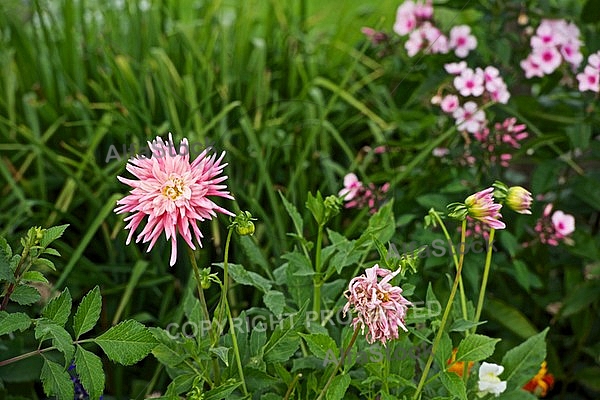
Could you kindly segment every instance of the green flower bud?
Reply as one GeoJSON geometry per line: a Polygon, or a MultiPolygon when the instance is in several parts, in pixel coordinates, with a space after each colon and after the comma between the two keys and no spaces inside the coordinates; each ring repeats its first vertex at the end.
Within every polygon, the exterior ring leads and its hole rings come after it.
{"type": "Polygon", "coordinates": [[[232,223],[232,226],[235,226],[236,233],[242,236],[253,235],[255,231],[255,226],[252,221],[257,219],[252,218],[252,214],[247,211],[242,211],[235,217],[232,223]]]}
{"type": "Polygon", "coordinates": [[[530,208],[533,200],[530,192],[520,186],[514,186],[509,188],[506,198],[506,204],[509,208],[518,213],[523,214],[531,214],[530,208]]]}

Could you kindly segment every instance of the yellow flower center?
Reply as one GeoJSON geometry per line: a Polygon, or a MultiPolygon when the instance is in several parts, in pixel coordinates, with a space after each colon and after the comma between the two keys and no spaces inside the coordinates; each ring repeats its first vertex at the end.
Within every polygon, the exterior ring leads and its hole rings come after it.
{"type": "Polygon", "coordinates": [[[176,177],[171,177],[162,188],[162,194],[170,199],[174,201],[178,199],[182,195],[184,191],[184,183],[182,178],[176,177]]]}

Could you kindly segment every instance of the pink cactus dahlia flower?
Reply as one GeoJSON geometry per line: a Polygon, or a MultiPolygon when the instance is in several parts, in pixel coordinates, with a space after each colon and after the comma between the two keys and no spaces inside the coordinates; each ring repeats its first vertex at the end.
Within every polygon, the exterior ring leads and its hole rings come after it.
{"type": "Polygon", "coordinates": [[[147,217],[146,225],[136,238],[136,242],[150,243],[147,252],[151,250],[163,230],[167,240],[171,241],[170,267],[174,265],[177,258],[177,234],[180,234],[187,244],[195,250],[192,240],[192,229],[196,240],[201,247],[202,234],[196,222],[213,219],[217,212],[233,216],[234,214],[214,203],[208,196],[215,196],[233,199],[222,182],[226,180],[227,176],[219,176],[227,164],[221,164],[225,152],[217,159],[216,154],[209,156],[206,148],[193,162],[189,161],[189,147],[187,139],[181,140],[179,154],[175,149],[170,133],[167,143],[159,137],[149,145],[152,152],[151,158],[137,156],[129,160],[126,169],[138,179],[136,180],[118,177],[121,182],[132,187],[130,194],[117,201],[117,206],[114,211],[118,214],[132,212],[125,219],[128,223],[125,228],[130,230],[126,243],[130,243],[134,232],[143,220],[147,217]]]}
{"type": "Polygon", "coordinates": [[[369,328],[366,337],[367,342],[374,343],[377,339],[385,346],[387,340],[398,338],[398,327],[407,332],[404,322],[408,306],[413,305],[401,295],[402,291],[400,287],[392,286],[389,282],[398,272],[393,272],[375,265],[365,270],[365,274],[354,278],[350,281],[349,288],[345,295],[348,301],[343,310],[344,316],[352,306],[357,315],[351,323],[356,330],[359,326],[364,334],[365,325],[369,328]],[[379,282],[378,277],[384,277],[379,282]]]}
{"type": "Polygon", "coordinates": [[[491,187],[474,194],[468,197],[465,201],[465,205],[468,211],[469,216],[486,224],[491,228],[496,229],[503,229],[507,226],[503,222],[498,219],[502,217],[500,213],[501,205],[494,202],[493,194],[494,188],[491,187]]]}

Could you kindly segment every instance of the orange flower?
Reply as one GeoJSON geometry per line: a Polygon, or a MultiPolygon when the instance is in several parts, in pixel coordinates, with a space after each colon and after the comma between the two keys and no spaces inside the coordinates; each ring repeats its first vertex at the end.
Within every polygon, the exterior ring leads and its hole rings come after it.
{"type": "Polygon", "coordinates": [[[554,379],[553,375],[547,372],[547,364],[545,360],[541,365],[539,372],[522,388],[540,397],[545,397],[548,391],[552,388],[554,383],[554,379]]]}
{"type": "MultiPolygon", "coordinates": [[[[452,349],[452,354],[451,358],[446,362],[449,366],[447,370],[448,372],[452,372],[462,377],[463,376],[464,366],[464,362],[461,361],[457,362],[456,361],[457,348],[452,349]]],[[[474,364],[471,360],[468,364],[468,374],[472,368],[474,364]]]]}

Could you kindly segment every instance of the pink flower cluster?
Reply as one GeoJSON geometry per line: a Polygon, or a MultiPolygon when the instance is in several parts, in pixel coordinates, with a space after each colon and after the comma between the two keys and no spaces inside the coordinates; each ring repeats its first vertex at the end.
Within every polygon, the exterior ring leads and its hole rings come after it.
{"type": "Polygon", "coordinates": [[[558,246],[559,241],[567,240],[569,235],[575,231],[575,220],[573,216],[565,213],[561,210],[557,210],[550,216],[553,208],[553,204],[548,204],[545,208],[541,217],[537,222],[534,229],[537,233],[541,242],[553,246],[558,246]]]}
{"type": "Polygon", "coordinates": [[[487,127],[480,131],[473,134],[474,138],[481,143],[484,152],[492,164],[499,164],[504,167],[508,167],[509,163],[512,158],[511,150],[520,148],[520,142],[528,137],[525,124],[516,124],[517,121],[515,117],[506,119],[501,123],[496,123],[492,132],[487,127]]]}
{"type": "Polygon", "coordinates": [[[525,73],[526,78],[539,77],[553,73],[564,61],[570,64],[575,70],[583,60],[583,56],[580,50],[581,42],[579,38],[580,32],[577,26],[562,19],[551,20],[549,19],[543,19],[538,27],[535,34],[530,40],[531,52],[526,59],[522,60],[520,64],[525,73]]]}
{"type": "Polygon", "coordinates": [[[354,173],[349,173],[344,178],[344,188],[339,191],[339,196],[344,198],[346,208],[360,208],[369,207],[371,213],[375,213],[385,197],[385,193],[389,190],[389,183],[386,183],[378,188],[372,183],[366,185],[361,182],[354,173]]]}
{"type": "Polygon", "coordinates": [[[448,38],[432,23],[433,11],[431,0],[417,1],[407,0],[398,8],[395,22],[393,28],[394,32],[401,36],[410,35],[404,46],[409,56],[413,57],[420,51],[434,54],[438,53],[445,54],[452,50],[454,50],[456,56],[462,58],[466,57],[470,51],[475,49],[477,45],[477,39],[471,33],[470,27],[466,25],[461,25],[453,27],[450,32],[448,38]]]}
{"type": "Polygon", "coordinates": [[[402,289],[389,283],[399,273],[381,268],[377,264],[370,268],[366,269],[364,274],[354,278],[350,281],[348,290],[344,293],[349,302],[343,308],[344,317],[351,308],[357,315],[353,320],[352,324],[355,329],[361,328],[363,335],[366,326],[368,330],[366,337],[367,342],[372,343],[379,340],[385,346],[387,340],[399,338],[398,326],[406,332],[405,319],[407,310],[412,304],[401,295],[402,289]],[[382,277],[380,282],[377,277],[382,277]]]}
{"type": "Polygon", "coordinates": [[[588,63],[585,67],[583,71],[576,76],[579,83],[579,90],[583,92],[586,91],[592,91],[598,93],[600,92],[600,51],[588,56],[588,63]]]}
{"type": "Polygon", "coordinates": [[[440,105],[442,111],[454,117],[458,130],[476,134],[486,129],[487,121],[484,111],[480,109],[481,105],[491,102],[496,102],[506,104],[511,96],[507,87],[497,68],[490,66],[474,69],[468,68],[466,62],[462,61],[458,63],[445,64],[445,68],[447,72],[455,76],[453,82],[453,88],[458,94],[451,93],[442,97],[438,94],[432,98],[432,103],[440,105]],[[463,96],[462,100],[458,95],[463,96]]]}

